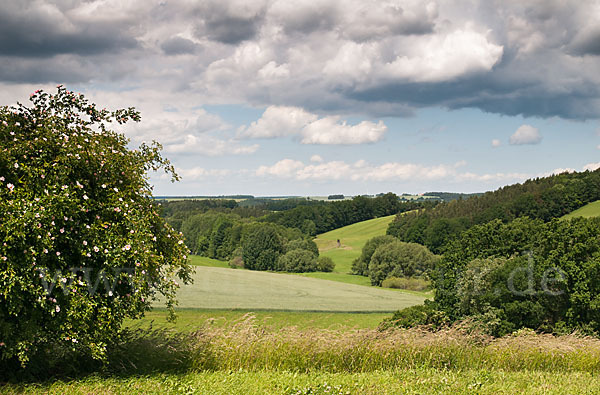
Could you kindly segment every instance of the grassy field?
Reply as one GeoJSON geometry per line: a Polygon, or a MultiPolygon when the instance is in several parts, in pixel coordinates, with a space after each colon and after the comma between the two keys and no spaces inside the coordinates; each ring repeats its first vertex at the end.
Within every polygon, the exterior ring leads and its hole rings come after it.
{"type": "Polygon", "coordinates": [[[87,379],[36,385],[0,387],[0,392],[7,394],[57,394],[61,395],[80,394],[165,394],[258,395],[270,394],[278,395],[326,394],[331,395],[444,394],[555,394],[600,394],[600,380],[597,374],[585,372],[558,373],[539,371],[465,370],[457,371],[421,368],[416,369],[359,373],[324,373],[268,372],[264,371],[254,372],[235,371],[227,372],[207,372],[176,374],[156,374],[140,377],[121,377],[103,378],[93,376],[87,379]]]}
{"type": "Polygon", "coordinates": [[[567,219],[577,217],[596,217],[600,216],[600,201],[595,201],[584,206],[562,217],[562,218],[567,219]]]}
{"type": "Polygon", "coordinates": [[[363,246],[369,239],[386,233],[389,223],[396,217],[393,215],[360,222],[319,235],[315,239],[321,255],[331,257],[336,265],[335,272],[340,273],[349,273],[351,269],[352,261],[360,255],[363,246]],[[341,247],[337,247],[337,240],[341,241],[341,247]]]}
{"type": "Polygon", "coordinates": [[[143,337],[132,338],[109,358],[122,366],[118,374],[91,375],[68,380],[58,380],[28,384],[11,384],[0,387],[0,393],[107,394],[197,394],[431,394],[457,393],[462,394],[538,394],[599,393],[600,340],[570,335],[557,337],[524,331],[504,338],[494,339],[459,328],[451,328],[435,333],[415,329],[380,332],[373,330],[338,330],[286,328],[280,329],[263,327],[250,317],[231,327],[205,327],[194,333],[160,331],[150,332],[143,337]]]}
{"type": "Polygon", "coordinates": [[[197,266],[194,278],[194,284],[182,287],[178,293],[179,304],[181,308],[258,310],[317,311],[362,312],[390,312],[406,307],[422,303],[427,297],[419,294],[357,285],[319,279],[300,277],[295,275],[252,271],[217,267],[197,266]]]}
{"type": "Polygon", "coordinates": [[[147,313],[143,320],[127,321],[127,327],[134,328],[163,328],[184,331],[197,330],[205,326],[218,327],[232,327],[251,316],[255,319],[258,325],[275,329],[293,326],[303,330],[308,328],[342,330],[359,329],[375,329],[384,319],[389,317],[390,313],[361,313],[327,312],[261,311],[250,312],[237,310],[191,309],[177,309],[177,321],[168,323],[166,309],[156,309],[147,313]]]}

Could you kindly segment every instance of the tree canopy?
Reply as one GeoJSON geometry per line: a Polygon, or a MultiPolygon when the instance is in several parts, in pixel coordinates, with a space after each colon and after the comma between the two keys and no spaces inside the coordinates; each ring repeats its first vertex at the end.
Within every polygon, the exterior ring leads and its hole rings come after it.
{"type": "Polygon", "coordinates": [[[139,114],[132,108],[111,111],[100,109],[84,97],[59,86],[55,94],[38,91],[31,95],[32,106],[0,107],[0,256],[0,360],[18,359],[24,365],[32,355],[58,343],[77,349],[96,358],[103,358],[108,343],[112,340],[126,317],[137,318],[150,308],[152,300],[159,295],[171,310],[175,302],[175,292],[179,282],[190,282],[190,267],[187,262],[187,249],[180,234],[167,225],[157,212],[147,172],[163,169],[177,179],[170,162],[161,156],[159,144],[143,144],[137,149],[128,149],[129,141],[121,134],[109,129],[110,124],[141,120],[139,114]]]}

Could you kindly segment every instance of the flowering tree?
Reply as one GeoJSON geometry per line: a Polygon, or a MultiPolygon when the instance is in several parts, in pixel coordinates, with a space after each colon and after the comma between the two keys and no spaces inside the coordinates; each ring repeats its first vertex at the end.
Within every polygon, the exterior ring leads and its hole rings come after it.
{"type": "Polygon", "coordinates": [[[110,112],[59,86],[56,95],[38,91],[31,95],[32,106],[0,107],[0,360],[18,358],[23,366],[34,353],[59,341],[99,359],[104,357],[107,343],[116,335],[125,317],[137,318],[150,308],[150,303],[160,295],[172,313],[178,281],[186,283],[191,280],[186,248],[181,235],[168,226],[157,212],[151,196],[152,188],[148,181],[148,172],[163,169],[176,180],[177,176],[169,162],[160,155],[160,144],[142,145],[136,150],[127,149],[128,141],[123,135],[107,129],[110,123],[122,124],[130,120],[139,121],[139,113],[132,108],[110,112]]]}

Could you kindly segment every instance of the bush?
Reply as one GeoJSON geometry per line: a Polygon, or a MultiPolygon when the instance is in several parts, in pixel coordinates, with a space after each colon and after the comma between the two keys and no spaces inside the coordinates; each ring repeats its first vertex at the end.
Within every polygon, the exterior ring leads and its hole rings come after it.
{"type": "Polygon", "coordinates": [[[381,286],[384,288],[402,289],[406,290],[419,291],[426,291],[430,289],[431,285],[430,281],[420,278],[393,277],[389,277],[383,281],[381,286]]]}
{"type": "Polygon", "coordinates": [[[444,312],[440,311],[435,303],[428,300],[426,300],[424,304],[409,307],[398,311],[390,318],[383,321],[380,325],[380,329],[386,329],[392,327],[409,328],[419,326],[428,326],[434,329],[440,329],[448,325],[451,322],[444,312]]]}
{"type": "Polygon", "coordinates": [[[392,236],[386,235],[381,236],[377,236],[367,241],[362,250],[360,258],[355,259],[352,265],[352,273],[365,276],[370,275],[368,270],[372,255],[379,246],[393,242],[399,240],[392,236]]]}
{"type": "Polygon", "coordinates": [[[147,178],[147,171],[163,168],[176,179],[172,166],[160,155],[160,145],[141,145],[136,151],[128,148],[129,141],[122,135],[107,129],[108,124],[139,120],[139,114],[133,109],[113,111],[99,110],[84,98],[59,86],[57,94],[52,95],[39,91],[31,96],[33,107],[0,108],[0,240],[0,291],[3,299],[0,305],[0,360],[18,360],[22,366],[37,352],[48,353],[51,345],[59,343],[96,359],[105,359],[107,345],[113,340],[125,317],[138,318],[149,308],[156,294],[161,294],[171,310],[175,302],[176,278],[189,283],[191,268],[187,262],[187,251],[180,234],[175,231],[158,215],[147,178]]]}
{"type": "Polygon", "coordinates": [[[317,258],[317,270],[323,272],[331,272],[333,271],[335,267],[335,263],[333,261],[330,257],[321,256],[317,258]]]}
{"type": "Polygon", "coordinates": [[[371,258],[368,270],[372,285],[380,285],[387,277],[402,277],[421,276],[428,273],[433,267],[438,260],[438,257],[430,252],[426,247],[415,243],[406,243],[399,241],[394,242],[381,245],[376,249],[371,258]]]}
{"type": "Polygon", "coordinates": [[[285,253],[297,249],[303,249],[312,252],[315,256],[319,256],[319,252],[318,248],[316,244],[313,240],[307,239],[296,239],[288,242],[285,246],[285,253]]]}
{"type": "Polygon", "coordinates": [[[242,242],[242,257],[246,268],[253,270],[278,270],[277,263],[279,256],[283,251],[283,243],[274,225],[265,223],[254,224],[247,232],[242,242]]]}
{"type": "Polygon", "coordinates": [[[290,272],[313,272],[318,270],[316,257],[312,252],[301,249],[297,249],[288,252],[280,257],[278,263],[279,270],[282,270],[290,272]]]}

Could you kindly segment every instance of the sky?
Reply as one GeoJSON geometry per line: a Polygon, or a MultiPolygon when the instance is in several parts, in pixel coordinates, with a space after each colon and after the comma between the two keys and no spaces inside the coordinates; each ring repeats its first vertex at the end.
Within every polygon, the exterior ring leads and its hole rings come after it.
{"type": "Polygon", "coordinates": [[[564,171],[595,170],[600,164],[600,1],[449,0],[445,1],[293,0],[59,0],[55,1],[3,0],[0,6],[0,106],[27,102],[30,93],[38,89],[53,92],[59,83],[106,108],[137,107],[143,121],[117,129],[131,139],[131,145],[157,140],[183,180],[173,184],[162,174],[151,175],[155,195],[213,195],[250,194],[258,196],[400,193],[420,193],[430,191],[478,192],[564,171]]]}

